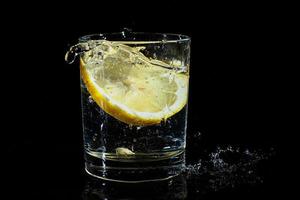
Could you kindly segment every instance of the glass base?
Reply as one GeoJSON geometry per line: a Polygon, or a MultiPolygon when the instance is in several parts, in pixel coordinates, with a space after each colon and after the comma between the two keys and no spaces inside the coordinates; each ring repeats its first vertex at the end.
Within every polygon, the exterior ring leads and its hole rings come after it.
{"type": "Polygon", "coordinates": [[[97,158],[90,158],[90,155],[86,155],[85,169],[88,174],[94,177],[99,178],[104,180],[120,182],[131,183],[145,182],[154,181],[160,181],[169,179],[180,174],[184,168],[185,164],[185,158],[184,151],[182,151],[175,156],[162,160],[155,161],[141,162],[124,162],[108,160],[97,158]]]}

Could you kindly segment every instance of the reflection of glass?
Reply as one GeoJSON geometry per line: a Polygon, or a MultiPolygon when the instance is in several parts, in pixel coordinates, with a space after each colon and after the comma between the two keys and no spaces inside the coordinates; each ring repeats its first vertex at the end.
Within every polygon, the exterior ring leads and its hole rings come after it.
{"type": "Polygon", "coordinates": [[[184,164],[183,154],[186,145],[187,109],[187,103],[189,71],[190,38],[182,35],[168,34],[125,33],[90,35],[80,38],[77,47],[81,47],[80,61],[83,125],[83,129],[85,150],[86,170],[90,175],[105,179],[121,181],[134,181],[161,180],[177,175],[184,164]]]}
{"type": "Polygon", "coordinates": [[[110,182],[98,179],[88,178],[83,193],[83,199],[86,200],[121,199],[140,200],[145,199],[149,199],[153,200],[157,199],[162,200],[179,200],[186,199],[187,195],[187,186],[185,176],[180,175],[164,181],[148,182],[141,183],[135,184],[122,183],[118,182],[110,182]]]}

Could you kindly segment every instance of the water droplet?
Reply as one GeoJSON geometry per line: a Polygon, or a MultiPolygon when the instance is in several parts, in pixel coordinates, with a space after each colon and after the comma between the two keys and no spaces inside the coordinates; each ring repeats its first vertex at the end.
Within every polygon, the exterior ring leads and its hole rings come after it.
{"type": "Polygon", "coordinates": [[[202,133],[199,131],[198,131],[193,135],[196,137],[201,137],[202,133]]]}
{"type": "Polygon", "coordinates": [[[249,149],[246,149],[244,153],[247,155],[250,155],[250,153],[249,149]]]}
{"type": "Polygon", "coordinates": [[[132,32],[132,29],[125,27],[124,27],[121,33],[123,38],[128,38],[132,32]]]}
{"type": "Polygon", "coordinates": [[[128,127],[131,131],[133,129],[133,125],[132,124],[128,124],[128,127]]]}
{"type": "Polygon", "coordinates": [[[90,97],[89,95],[88,99],[89,103],[94,103],[94,101],[91,95],[90,97]]]}
{"type": "Polygon", "coordinates": [[[164,34],[162,35],[163,37],[162,41],[163,43],[167,42],[167,37],[168,39],[167,34],[164,34]]]}
{"type": "Polygon", "coordinates": [[[157,57],[156,53],[153,53],[153,58],[156,59],[157,59],[157,57]]]}
{"type": "Polygon", "coordinates": [[[126,38],[125,32],[123,30],[121,33],[123,38],[126,38]]]}

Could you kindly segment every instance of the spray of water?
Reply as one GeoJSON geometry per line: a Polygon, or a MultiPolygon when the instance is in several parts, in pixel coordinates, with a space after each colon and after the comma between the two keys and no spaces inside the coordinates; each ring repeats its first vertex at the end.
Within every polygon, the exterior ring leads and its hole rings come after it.
{"type": "Polygon", "coordinates": [[[258,172],[258,164],[263,161],[271,158],[275,153],[274,147],[267,150],[255,149],[251,150],[240,145],[223,145],[221,146],[216,146],[215,150],[211,152],[204,158],[200,158],[198,162],[192,164],[188,164],[183,171],[190,182],[195,185],[198,191],[204,193],[211,191],[217,191],[221,189],[228,188],[233,188],[241,185],[250,184],[250,185],[255,184],[262,183],[264,178],[260,176],[258,172]]]}

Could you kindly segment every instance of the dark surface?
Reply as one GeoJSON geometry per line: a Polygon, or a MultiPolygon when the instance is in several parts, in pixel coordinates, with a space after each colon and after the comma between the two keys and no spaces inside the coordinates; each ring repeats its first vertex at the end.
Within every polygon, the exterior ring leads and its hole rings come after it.
{"type": "Polygon", "coordinates": [[[2,81],[9,86],[4,88],[5,99],[14,106],[4,113],[6,117],[3,130],[7,131],[2,138],[4,174],[5,186],[4,190],[10,199],[19,199],[23,197],[42,199],[110,199],[129,199],[146,197],[152,199],[151,195],[170,200],[172,195],[181,193],[189,199],[212,199],[216,198],[251,199],[261,197],[272,198],[282,194],[289,195],[285,191],[286,184],[283,180],[284,164],[282,158],[283,142],[280,136],[285,127],[282,104],[284,99],[283,84],[285,75],[281,70],[283,59],[279,52],[281,43],[278,38],[286,26],[282,23],[281,12],[272,13],[272,9],[240,9],[225,9],[221,6],[203,7],[199,5],[199,10],[193,11],[189,8],[174,6],[181,12],[175,12],[165,6],[152,10],[137,10],[115,9],[111,12],[108,5],[86,7],[78,4],[66,8],[56,5],[45,5],[31,11],[26,9],[19,13],[17,18],[5,23],[4,40],[7,44],[5,62],[2,81]],[[230,176],[224,172],[220,172],[226,183],[234,183],[217,188],[207,186],[217,177],[207,178],[207,174],[198,175],[193,180],[187,171],[179,180],[179,184],[136,186],[125,186],[95,183],[86,176],[83,167],[83,157],[81,127],[79,72],[77,65],[67,65],[64,61],[64,55],[69,46],[75,43],[78,37],[90,33],[119,31],[124,27],[131,28],[135,31],[170,32],[186,34],[192,37],[191,74],[190,84],[187,164],[194,164],[213,151],[221,144],[239,146],[264,155],[273,152],[267,159],[259,159],[258,163],[250,161],[251,167],[263,181],[254,181],[245,177],[245,182],[233,181],[239,176],[230,176]],[[93,198],[89,194],[96,192],[93,198]],[[15,81],[11,82],[12,75],[15,81]]]}

